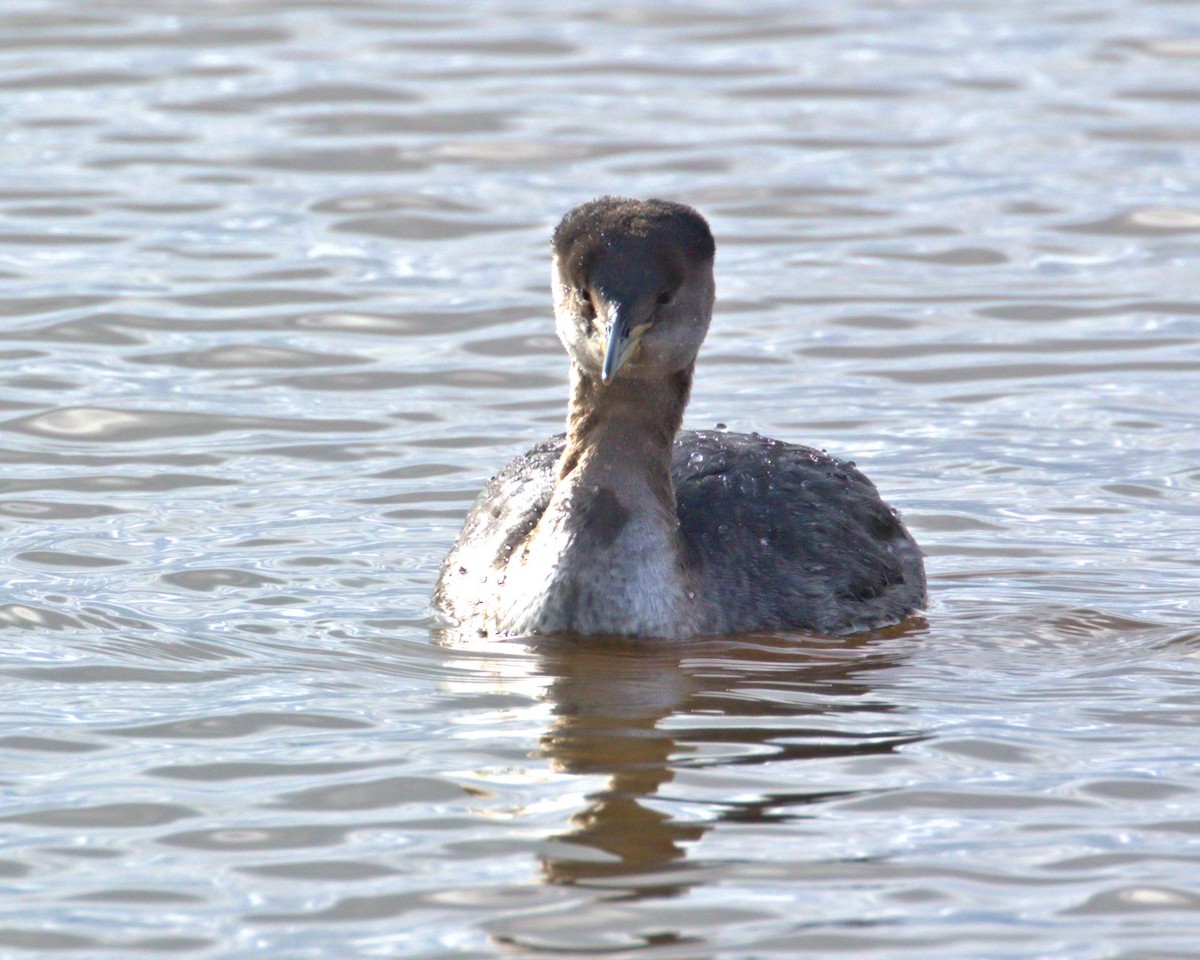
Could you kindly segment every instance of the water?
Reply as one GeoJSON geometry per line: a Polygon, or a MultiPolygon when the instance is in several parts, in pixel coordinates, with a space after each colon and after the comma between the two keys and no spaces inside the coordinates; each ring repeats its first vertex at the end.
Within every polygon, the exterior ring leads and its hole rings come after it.
{"type": "Polygon", "coordinates": [[[1191,4],[1040,2],[681,5],[508,4],[8,2],[0,10],[0,359],[0,613],[3,653],[0,952],[3,956],[341,958],[627,957],[1152,960],[1200,956],[1200,632],[1197,235],[1200,231],[1200,20],[1191,4]],[[439,562],[480,484],[515,452],[561,427],[567,371],[549,321],[548,232],[566,208],[601,192],[678,197],[706,211],[718,236],[718,311],[687,420],[810,443],[859,462],[928,550],[932,605],[924,620],[850,641],[779,635],[662,644],[442,643],[426,603],[439,562]]]}

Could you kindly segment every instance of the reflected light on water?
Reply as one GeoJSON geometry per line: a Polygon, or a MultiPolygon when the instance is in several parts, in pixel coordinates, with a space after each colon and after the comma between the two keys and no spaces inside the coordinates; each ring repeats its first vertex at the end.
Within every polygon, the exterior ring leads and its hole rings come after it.
{"type": "Polygon", "coordinates": [[[331,4],[19,1],[0,8],[0,79],[7,123],[0,158],[0,674],[4,680],[0,953],[17,955],[488,958],[500,956],[957,960],[1189,957],[1195,954],[1200,780],[1197,693],[1200,308],[1196,287],[1200,43],[1187,4],[1089,3],[614,5],[331,4]],[[449,640],[427,606],[437,567],[480,486],[513,455],[561,429],[568,380],[546,288],[549,231],[568,208],[603,192],[682,199],[706,213],[718,238],[716,318],[699,364],[688,422],[803,442],[860,463],[927,550],[931,603],[924,619],[853,640],[771,635],[663,643],[449,640]]]}

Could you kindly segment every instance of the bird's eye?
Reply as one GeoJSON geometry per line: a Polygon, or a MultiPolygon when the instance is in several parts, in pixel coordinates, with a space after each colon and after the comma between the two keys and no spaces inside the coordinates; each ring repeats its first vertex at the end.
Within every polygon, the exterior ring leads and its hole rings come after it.
{"type": "Polygon", "coordinates": [[[580,304],[580,312],[585,318],[590,319],[594,317],[594,307],[591,298],[587,289],[583,286],[575,288],[574,293],[580,304]]]}
{"type": "Polygon", "coordinates": [[[656,299],[656,305],[668,305],[674,298],[674,291],[667,289],[663,289],[658,295],[656,299]]]}

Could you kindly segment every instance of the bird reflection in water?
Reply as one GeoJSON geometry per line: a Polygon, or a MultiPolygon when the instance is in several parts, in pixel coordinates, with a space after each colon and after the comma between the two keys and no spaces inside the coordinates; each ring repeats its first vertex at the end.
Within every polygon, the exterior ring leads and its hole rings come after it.
{"type": "MultiPolygon", "coordinates": [[[[834,642],[768,635],[674,643],[598,639],[533,641],[555,720],[539,740],[543,752],[557,771],[608,778],[602,788],[587,795],[587,806],[571,816],[570,829],[549,839],[541,853],[543,877],[552,884],[579,884],[610,889],[623,898],[672,896],[704,880],[709,873],[700,862],[685,866],[687,848],[723,822],[758,823],[794,820],[800,808],[852,793],[848,791],[795,790],[745,795],[762,776],[738,785],[737,799],[672,798],[663,791],[682,770],[757,765],[887,754],[924,737],[901,723],[879,723],[898,712],[871,693],[871,675],[899,664],[908,648],[905,638],[922,629],[920,622],[834,642]],[[698,814],[690,820],[655,804],[677,808],[682,804],[698,814]]],[[[785,781],[792,784],[802,778],[791,769],[785,781]]]]}

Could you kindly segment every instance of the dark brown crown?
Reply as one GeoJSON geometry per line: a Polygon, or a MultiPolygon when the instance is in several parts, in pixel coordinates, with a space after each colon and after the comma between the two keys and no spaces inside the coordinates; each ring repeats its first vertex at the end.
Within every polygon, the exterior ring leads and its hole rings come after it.
{"type": "Polygon", "coordinates": [[[594,264],[607,254],[616,254],[627,262],[666,264],[678,263],[678,267],[693,266],[712,260],[715,254],[715,242],[706,220],[696,211],[687,205],[659,199],[640,200],[620,197],[601,197],[578,206],[565,215],[553,234],[553,249],[564,277],[574,282],[586,281],[592,276],[594,264]]]}

